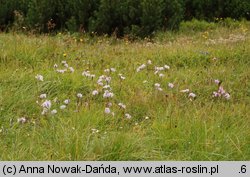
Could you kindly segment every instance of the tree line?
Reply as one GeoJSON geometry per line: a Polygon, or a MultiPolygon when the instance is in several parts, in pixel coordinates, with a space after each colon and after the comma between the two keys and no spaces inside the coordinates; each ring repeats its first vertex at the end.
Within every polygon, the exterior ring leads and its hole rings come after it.
{"type": "Polygon", "coordinates": [[[224,18],[229,17],[235,19],[245,18],[249,20],[250,18],[250,0],[0,0],[0,31],[8,31],[9,29],[20,30],[27,30],[42,33],[52,32],[60,30],[66,30],[72,32],[86,32],[100,34],[114,34],[118,36],[130,35],[139,36],[148,36],[158,30],[173,30],[178,29],[180,22],[184,20],[190,20],[194,18],[210,21],[213,21],[217,18],[224,18]]]}

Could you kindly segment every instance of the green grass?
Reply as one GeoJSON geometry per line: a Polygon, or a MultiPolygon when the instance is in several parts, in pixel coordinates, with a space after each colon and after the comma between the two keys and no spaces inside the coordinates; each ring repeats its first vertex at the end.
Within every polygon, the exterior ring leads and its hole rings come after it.
{"type": "Polygon", "coordinates": [[[41,36],[16,34],[16,33],[0,34],[0,160],[7,160],[250,160],[250,131],[249,127],[250,119],[250,46],[249,23],[245,23],[234,28],[220,27],[204,31],[190,32],[175,32],[158,33],[152,42],[145,40],[132,42],[105,37],[94,37],[75,35],[59,34],[55,36],[41,36]],[[104,69],[114,67],[117,71],[109,75],[113,78],[110,85],[115,96],[108,101],[113,104],[111,108],[115,115],[105,115],[104,111],[107,101],[103,97],[103,90],[96,83],[98,77],[104,73],[104,69]],[[55,115],[41,115],[42,109],[40,105],[42,101],[38,96],[43,93],[47,93],[47,99],[52,101],[52,107],[59,112],[55,115]],[[229,101],[223,98],[213,98],[211,94],[219,88],[214,82],[215,78],[221,80],[223,88],[232,95],[229,101]],[[74,73],[67,72],[62,75],[56,72],[53,66],[56,62],[60,68],[64,68],[60,62],[64,60],[75,69],[74,73]],[[154,74],[154,66],[164,66],[166,63],[171,69],[161,72],[166,75],[162,78],[154,74]],[[186,93],[180,93],[180,90],[188,88],[197,95],[196,99],[191,101],[186,93]],[[136,72],[136,68],[150,59],[153,63],[140,72],[136,72]],[[88,70],[97,76],[92,80],[81,75],[84,70],[88,70]],[[59,108],[65,99],[70,99],[69,105],[63,111],[59,108]],[[44,81],[40,82],[35,79],[36,74],[44,75],[44,81]],[[163,92],[157,91],[153,85],[160,82],[163,92]],[[117,105],[120,101],[126,105],[126,111],[121,110],[117,105]],[[28,121],[22,124],[16,121],[21,117],[25,117],[28,121]],[[91,92],[97,88],[100,94],[92,97],[91,92]],[[77,93],[83,93],[80,106],[77,97],[77,93]],[[127,78],[122,81],[118,78],[119,72],[127,78]],[[167,88],[168,82],[174,83],[174,89],[167,88]],[[133,118],[126,119],[124,113],[129,113],[133,118]],[[58,102],[53,102],[57,96],[58,102]]]}

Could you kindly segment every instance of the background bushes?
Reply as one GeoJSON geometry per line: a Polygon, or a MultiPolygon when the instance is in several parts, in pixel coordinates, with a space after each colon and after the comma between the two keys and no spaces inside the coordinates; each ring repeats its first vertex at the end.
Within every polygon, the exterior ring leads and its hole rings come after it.
{"type": "Polygon", "coordinates": [[[12,29],[16,30],[24,28],[38,32],[52,32],[58,30],[66,30],[72,32],[94,32],[98,34],[113,34],[119,37],[124,35],[145,37],[152,34],[157,30],[169,30],[178,29],[181,21],[186,20],[196,19],[216,22],[216,18],[223,18],[230,17],[234,19],[238,19],[243,18],[250,19],[250,0],[52,0],[0,0],[0,30],[5,30],[12,29]]]}

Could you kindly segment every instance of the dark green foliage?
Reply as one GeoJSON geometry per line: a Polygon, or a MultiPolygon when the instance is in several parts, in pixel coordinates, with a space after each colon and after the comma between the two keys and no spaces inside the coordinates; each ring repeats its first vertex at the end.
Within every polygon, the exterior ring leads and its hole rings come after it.
{"type": "Polygon", "coordinates": [[[156,0],[158,1],[152,0],[142,0],[141,3],[142,12],[141,17],[141,25],[145,34],[150,34],[161,27],[163,22],[163,16],[164,4],[163,0],[156,0]]]}
{"type": "Polygon", "coordinates": [[[209,20],[213,20],[215,17],[224,18],[228,17],[236,19],[245,18],[249,20],[250,18],[250,1],[248,0],[185,0],[185,8],[186,10],[185,15],[185,19],[189,20],[193,18],[209,20]]]}
{"type": "Polygon", "coordinates": [[[10,28],[14,30],[19,30],[23,28],[38,32],[52,32],[56,30],[66,30],[72,32],[94,32],[98,34],[106,34],[118,36],[122,36],[127,35],[131,37],[142,36],[140,37],[148,36],[159,30],[169,30],[178,29],[179,25],[182,20],[190,20],[194,18],[210,21],[214,21],[218,17],[224,18],[229,17],[237,19],[243,18],[250,19],[250,0],[52,0],[0,0],[0,30],[5,30],[10,28]]]}
{"type": "Polygon", "coordinates": [[[19,12],[19,14],[26,14],[28,9],[28,4],[30,0],[0,0],[0,31],[5,29],[6,27],[14,22],[15,14],[14,12],[19,12]]]}

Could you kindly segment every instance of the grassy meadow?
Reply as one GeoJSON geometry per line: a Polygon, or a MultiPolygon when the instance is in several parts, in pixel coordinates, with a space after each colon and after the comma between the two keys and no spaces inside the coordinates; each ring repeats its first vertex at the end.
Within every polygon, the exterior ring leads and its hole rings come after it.
{"type": "Polygon", "coordinates": [[[250,160],[250,48],[249,21],[232,27],[220,26],[196,30],[186,25],[186,29],[178,32],[158,32],[153,39],[136,40],[132,42],[126,39],[117,39],[105,36],[101,37],[76,34],[36,35],[14,33],[0,33],[0,160],[7,160],[180,160],[250,160]]]}

